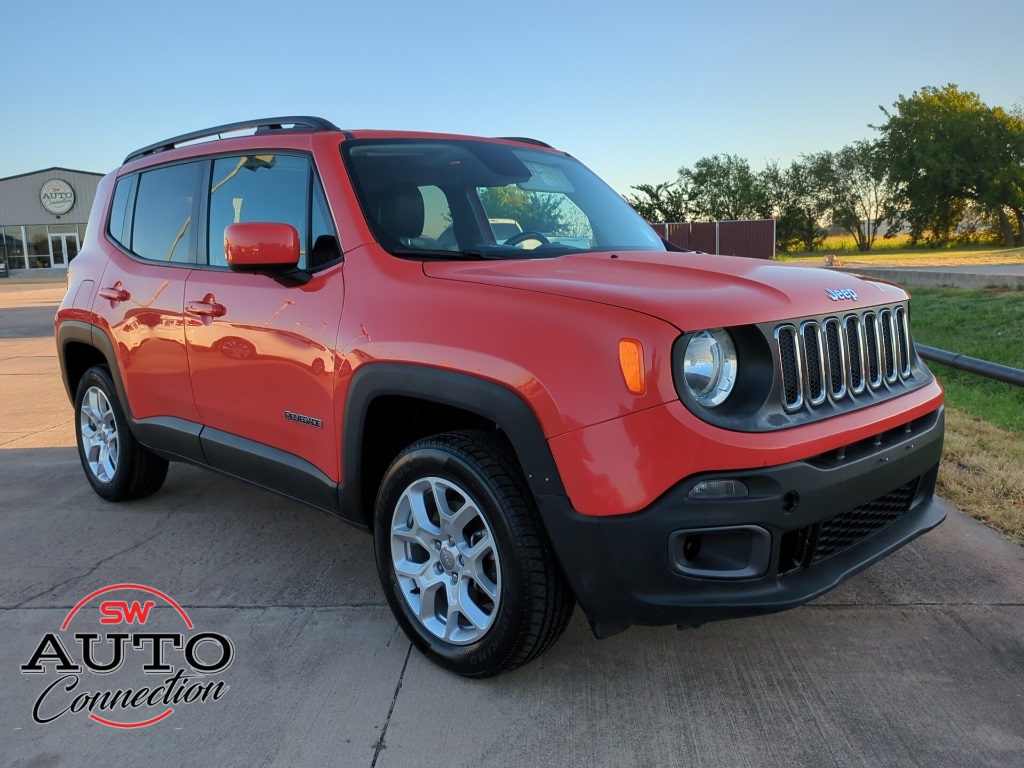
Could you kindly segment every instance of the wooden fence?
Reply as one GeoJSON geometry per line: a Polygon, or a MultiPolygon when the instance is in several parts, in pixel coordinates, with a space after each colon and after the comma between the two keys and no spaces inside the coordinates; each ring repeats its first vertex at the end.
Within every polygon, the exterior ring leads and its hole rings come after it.
{"type": "Polygon", "coordinates": [[[775,255],[775,219],[709,222],[681,222],[651,225],[659,235],[678,247],[709,253],[765,259],[772,259],[775,255]]]}

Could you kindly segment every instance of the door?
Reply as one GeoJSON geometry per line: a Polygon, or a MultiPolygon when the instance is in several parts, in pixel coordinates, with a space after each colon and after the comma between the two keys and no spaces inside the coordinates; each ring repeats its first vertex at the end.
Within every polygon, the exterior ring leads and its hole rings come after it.
{"type": "Polygon", "coordinates": [[[51,267],[58,268],[66,268],[70,260],[78,254],[79,248],[78,233],[50,233],[51,263],[51,267]]]}
{"type": "Polygon", "coordinates": [[[309,157],[297,155],[264,155],[215,158],[210,179],[207,221],[208,264],[191,272],[185,288],[186,336],[194,399],[203,424],[227,434],[236,446],[251,452],[264,445],[300,457],[336,483],[340,480],[338,433],[333,398],[336,363],[334,352],[344,296],[343,272],[340,263],[316,272],[307,284],[287,287],[267,276],[237,273],[226,269],[222,235],[227,224],[252,221],[288,223],[300,234],[300,267],[314,268],[322,250],[328,263],[341,255],[309,157]],[[323,249],[324,238],[334,238],[334,249],[323,249]],[[317,244],[312,254],[309,243],[317,244]]]}
{"type": "Polygon", "coordinates": [[[118,363],[134,419],[174,417],[196,424],[199,420],[192,395],[185,344],[185,324],[190,318],[183,311],[185,281],[193,265],[198,237],[193,220],[202,163],[178,163],[121,178],[115,188],[107,234],[99,240],[108,260],[99,284],[94,311],[105,320],[117,351],[118,363]]]}

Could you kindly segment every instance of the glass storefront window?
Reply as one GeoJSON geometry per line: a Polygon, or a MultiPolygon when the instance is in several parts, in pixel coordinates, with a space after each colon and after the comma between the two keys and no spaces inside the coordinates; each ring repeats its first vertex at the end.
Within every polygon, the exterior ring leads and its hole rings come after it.
{"type": "Polygon", "coordinates": [[[29,268],[48,268],[51,266],[49,237],[46,225],[25,226],[28,263],[29,268]]]}
{"type": "Polygon", "coordinates": [[[86,224],[53,224],[51,225],[12,225],[0,226],[0,259],[6,261],[8,270],[64,267],[77,256],[84,240],[86,224]]]}
{"type": "Polygon", "coordinates": [[[2,228],[2,236],[7,263],[9,269],[22,269],[26,268],[25,250],[23,232],[22,226],[7,226],[2,228]]]}

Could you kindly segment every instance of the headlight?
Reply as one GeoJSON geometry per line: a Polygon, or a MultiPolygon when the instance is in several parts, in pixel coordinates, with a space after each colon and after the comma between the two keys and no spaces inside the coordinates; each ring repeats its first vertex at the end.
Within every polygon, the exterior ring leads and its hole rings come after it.
{"type": "Polygon", "coordinates": [[[699,331],[693,335],[686,346],[683,362],[683,382],[692,397],[702,406],[712,408],[719,406],[728,398],[736,382],[738,362],[735,346],[731,337],[723,328],[699,331]]]}

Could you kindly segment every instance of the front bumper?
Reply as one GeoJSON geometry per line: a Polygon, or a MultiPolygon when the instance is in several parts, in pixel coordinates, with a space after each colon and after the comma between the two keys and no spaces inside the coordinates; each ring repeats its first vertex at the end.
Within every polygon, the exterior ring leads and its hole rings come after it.
{"type": "Polygon", "coordinates": [[[692,476],[680,482],[643,511],[606,518],[580,515],[565,496],[537,496],[540,510],[558,558],[597,637],[606,637],[633,625],[697,625],[709,621],[769,613],[801,605],[817,597],[942,522],[946,512],[932,501],[945,428],[942,408],[897,428],[829,453],[779,466],[692,476]],[[749,489],[748,497],[698,501],[687,496],[695,484],[708,479],[740,479],[749,489]]]}

